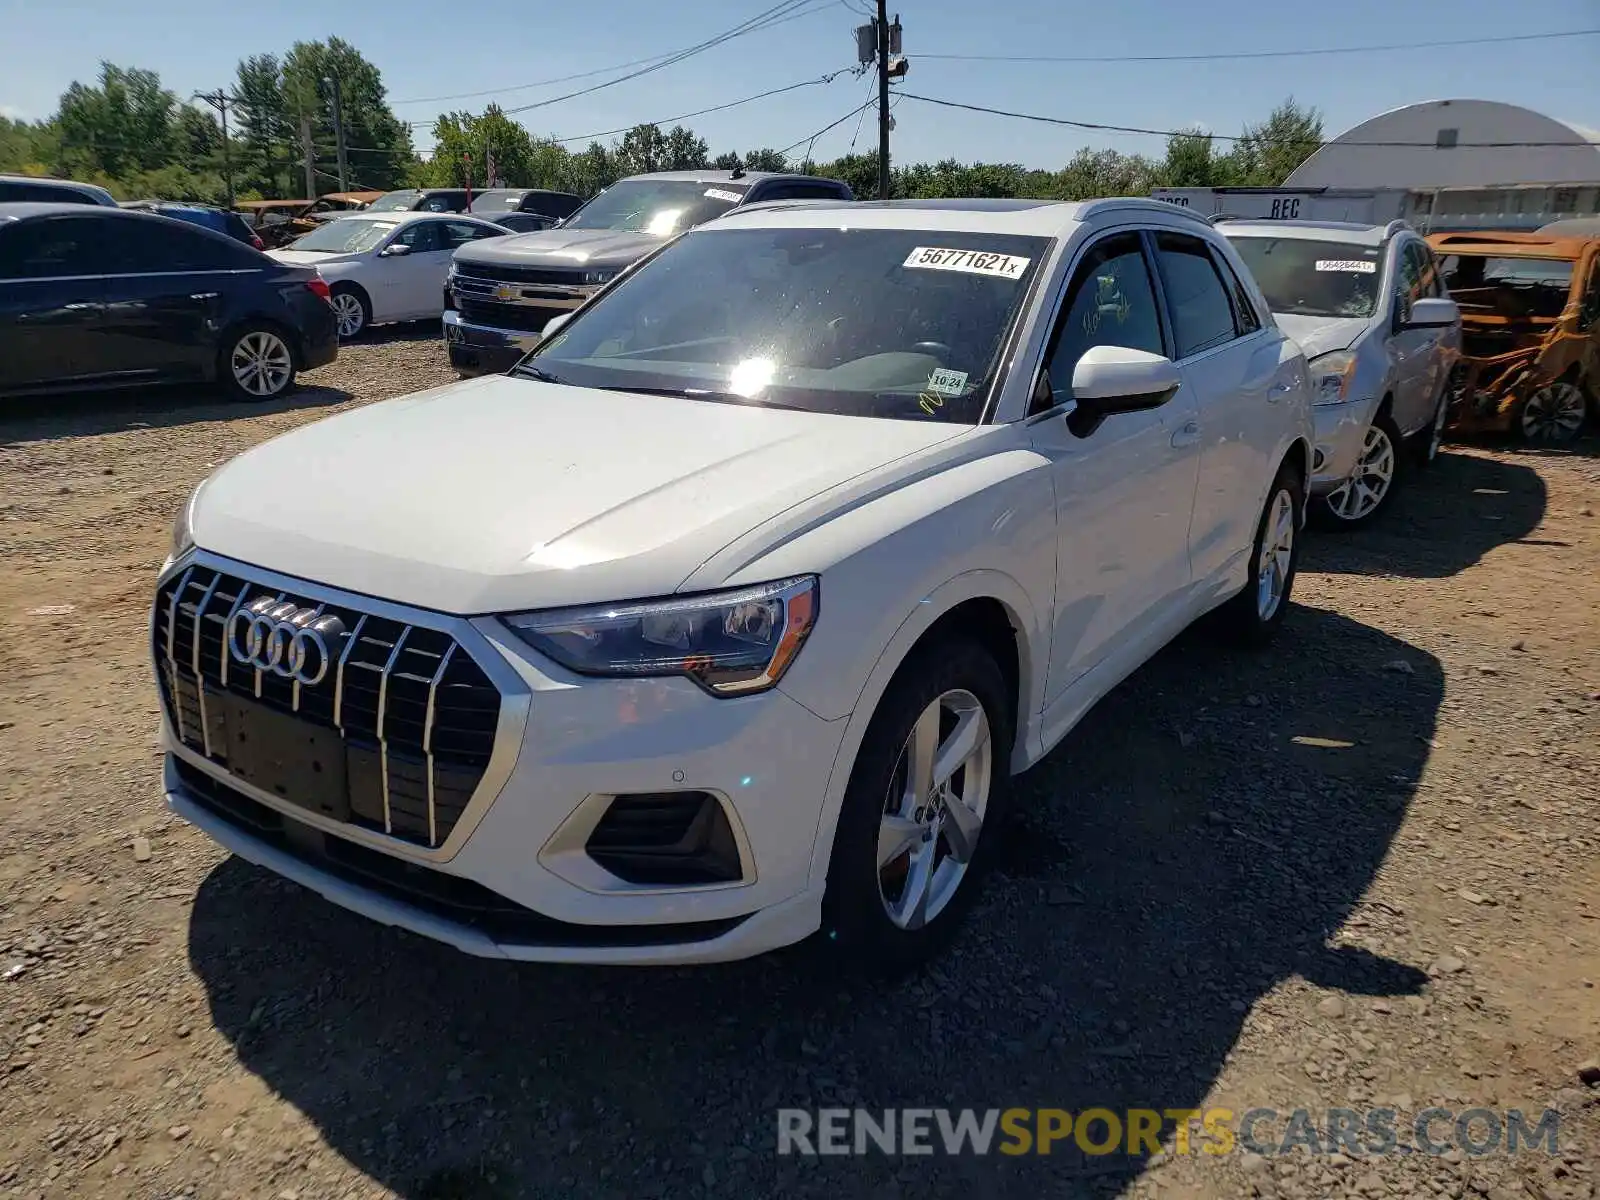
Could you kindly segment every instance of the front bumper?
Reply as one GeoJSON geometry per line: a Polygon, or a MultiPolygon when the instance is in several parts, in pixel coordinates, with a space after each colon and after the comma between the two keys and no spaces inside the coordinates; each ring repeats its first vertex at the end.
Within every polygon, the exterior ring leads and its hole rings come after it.
{"type": "Polygon", "coordinates": [[[542,337],[540,333],[502,329],[466,322],[456,310],[446,310],[443,315],[444,335],[451,365],[459,372],[466,375],[503,374],[518,362],[542,337]]]}
{"type": "Polygon", "coordinates": [[[1321,495],[1333,490],[1348,478],[1359,460],[1367,430],[1376,412],[1376,402],[1372,399],[1360,399],[1337,404],[1312,406],[1315,431],[1311,491],[1315,495],[1321,495]]]}
{"type": "Polygon", "coordinates": [[[509,764],[504,772],[492,768],[449,839],[432,849],[308,811],[289,797],[261,791],[177,736],[164,707],[165,791],[169,808],[233,852],[357,912],[484,956],[543,961],[611,963],[697,963],[743,958],[801,940],[820,924],[820,893],[812,890],[810,873],[821,813],[847,720],[822,720],[778,689],[753,697],[717,699],[683,679],[609,680],[574,677],[526,650],[493,619],[450,620],[461,644],[492,676],[505,699],[494,761],[509,764]],[[669,886],[628,882],[602,868],[585,852],[584,824],[610,796],[697,790],[718,798],[733,827],[743,871],[737,881],[669,886]],[[454,896],[473,893],[462,902],[435,902],[437,892],[454,896]],[[489,908],[499,915],[491,923],[478,919],[489,908]]]}

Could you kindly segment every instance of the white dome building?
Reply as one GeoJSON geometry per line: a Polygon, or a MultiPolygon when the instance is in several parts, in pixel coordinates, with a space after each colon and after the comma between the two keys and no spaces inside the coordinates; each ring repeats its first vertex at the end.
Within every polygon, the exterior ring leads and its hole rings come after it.
{"type": "Polygon", "coordinates": [[[1405,188],[1416,190],[1498,187],[1535,184],[1600,187],[1600,132],[1557,120],[1514,104],[1468,99],[1426,101],[1386,112],[1355,126],[1317,151],[1287,178],[1284,187],[1405,188]]]}

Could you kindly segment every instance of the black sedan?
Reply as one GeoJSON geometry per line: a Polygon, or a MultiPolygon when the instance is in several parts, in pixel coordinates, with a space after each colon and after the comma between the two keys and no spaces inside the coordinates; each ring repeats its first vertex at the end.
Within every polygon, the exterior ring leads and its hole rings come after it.
{"type": "Polygon", "coordinates": [[[314,269],[282,264],[247,246],[202,227],[154,215],[117,209],[63,204],[0,204],[0,396],[178,382],[219,382],[236,400],[271,400],[293,389],[297,372],[333,362],[339,345],[327,285],[314,269]]]}

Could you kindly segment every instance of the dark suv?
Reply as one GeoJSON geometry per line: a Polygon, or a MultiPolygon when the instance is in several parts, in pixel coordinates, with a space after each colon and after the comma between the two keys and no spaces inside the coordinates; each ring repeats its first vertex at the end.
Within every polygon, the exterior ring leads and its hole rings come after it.
{"type": "Polygon", "coordinates": [[[465,189],[401,189],[383,193],[362,211],[370,213],[403,211],[462,212],[468,209],[472,195],[465,189]]]}
{"type": "Polygon", "coordinates": [[[446,286],[444,328],[451,363],[463,376],[507,371],[538,339],[547,321],[578,308],[625,269],[683,231],[746,205],[783,200],[854,200],[850,188],[842,182],[813,176],[704,170],[655,173],[624,178],[595,196],[553,230],[472,243],[457,250],[446,286]]]}
{"type": "Polygon", "coordinates": [[[109,191],[96,185],[68,180],[12,175],[0,175],[0,203],[21,203],[25,202],[90,204],[116,208],[117,202],[109,191]]]}
{"type": "Polygon", "coordinates": [[[537,189],[493,189],[474,194],[469,213],[492,221],[518,233],[541,231],[550,228],[579,209],[583,204],[581,197],[569,193],[537,189]]]}

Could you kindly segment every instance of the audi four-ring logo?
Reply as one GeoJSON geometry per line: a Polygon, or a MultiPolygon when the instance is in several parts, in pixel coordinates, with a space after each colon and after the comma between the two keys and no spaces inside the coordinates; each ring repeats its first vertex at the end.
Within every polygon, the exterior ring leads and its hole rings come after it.
{"type": "Polygon", "coordinates": [[[230,625],[228,636],[230,653],[237,662],[295,680],[305,686],[315,686],[325,678],[334,660],[334,651],[345,635],[344,623],[336,616],[323,616],[317,608],[299,608],[296,604],[271,597],[261,597],[237,612],[230,625]]]}

